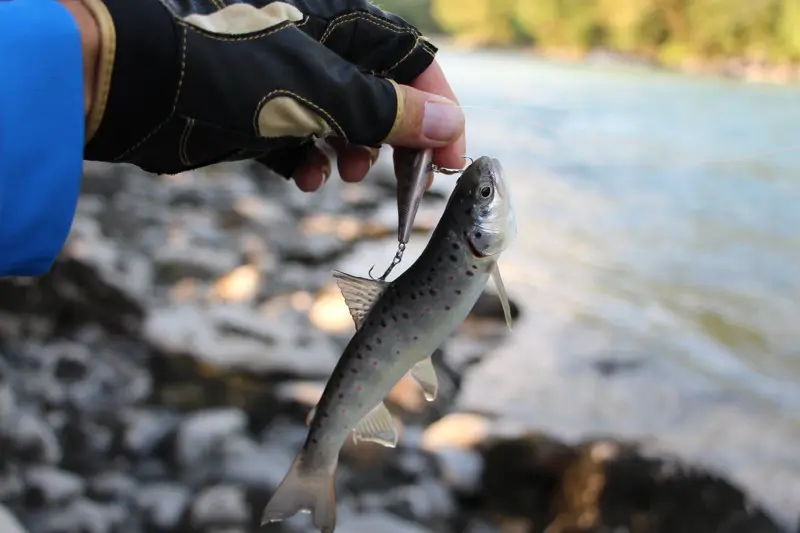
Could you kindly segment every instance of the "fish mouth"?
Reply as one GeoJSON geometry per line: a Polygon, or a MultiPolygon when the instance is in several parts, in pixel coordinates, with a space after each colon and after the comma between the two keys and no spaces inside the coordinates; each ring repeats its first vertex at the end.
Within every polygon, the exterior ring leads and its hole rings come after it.
{"type": "Polygon", "coordinates": [[[467,240],[467,244],[468,248],[474,257],[479,258],[484,258],[488,256],[484,254],[483,253],[478,251],[473,244],[468,238],[467,240]]]}

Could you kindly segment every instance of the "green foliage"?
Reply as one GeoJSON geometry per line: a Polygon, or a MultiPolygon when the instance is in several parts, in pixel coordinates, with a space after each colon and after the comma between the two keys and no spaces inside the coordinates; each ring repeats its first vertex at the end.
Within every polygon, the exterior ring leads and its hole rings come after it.
{"type": "Polygon", "coordinates": [[[645,54],[675,62],[686,56],[715,57],[749,57],[773,60],[800,60],[800,0],[377,0],[380,4],[420,25],[422,21],[450,34],[487,44],[506,44],[528,41],[543,47],[587,49],[602,47],[617,51],[645,54]]]}

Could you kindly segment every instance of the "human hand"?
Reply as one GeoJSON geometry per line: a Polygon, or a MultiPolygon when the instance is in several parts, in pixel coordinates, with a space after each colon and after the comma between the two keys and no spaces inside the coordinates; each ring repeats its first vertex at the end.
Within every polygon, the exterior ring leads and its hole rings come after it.
{"type": "MultiPolygon", "coordinates": [[[[399,86],[398,96],[403,99],[403,113],[397,117],[398,122],[385,142],[391,145],[415,148],[435,148],[433,162],[442,168],[463,168],[466,145],[464,133],[464,118],[459,108],[449,104],[435,106],[434,112],[426,114],[427,102],[436,102],[438,96],[445,97],[454,104],[458,102],[438,63],[434,61],[428,68],[408,86],[399,86]]],[[[345,182],[357,182],[362,180],[378,157],[379,150],[364,146],[352,145],[337,138],[329,138],[328,143],[336,150],[339,174],[345,182]]],[[[294,179],[300,189],[306,191],[314,191],[321,187],[330,175],[330,160],[322,150],[315,148],[294,174],[294,179]]]]}
{"type": "Polygon", "coordinates": [[[314,190],[330,172],[330,162],[314,144],[322,137],[338,150],[343,179],[351,181],[362,179],[380,145],[438,148],[435,163],[449,167],[463,167],[463,116],[434,58],[437,49],[402,19],[382,11],[365,0],[248,0],[227,5],[211,0],[81,0],[92,12],[100,27],[101,47],[94,98],[87,123],[86,159],[132,163],[155,173],[175,173],[223,161],[255,158],[285,177],[294,177],[303,190],[314,190]],[[438,122],[430,120],[438,108],[453,112],[449,130],[440,110],[438,122]]]}

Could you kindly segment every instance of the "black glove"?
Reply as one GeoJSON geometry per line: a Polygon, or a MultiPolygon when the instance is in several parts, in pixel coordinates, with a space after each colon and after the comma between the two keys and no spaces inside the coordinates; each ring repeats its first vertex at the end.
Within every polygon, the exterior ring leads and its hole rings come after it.
{"type": "Polygon", "coordinates": [[[287,178],[291,177],[297,165],[304,160],[316,138],[336,136],[355,144],[377,147],[389,136],[398,115],[398,90],[394,83],[409,84],[431,64],[437,49],[407,22],[362,0],[246,0],[234,3],[230,0],[83,0],[98,22],[102,38],[97,88],[87,127],[86,160],[131,163],[153,173],[175,173],[219,162],[256,158],[287,178]]]}

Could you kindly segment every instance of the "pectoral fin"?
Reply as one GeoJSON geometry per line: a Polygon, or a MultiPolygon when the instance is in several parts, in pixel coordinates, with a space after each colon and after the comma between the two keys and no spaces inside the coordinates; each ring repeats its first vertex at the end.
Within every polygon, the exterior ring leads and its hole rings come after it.
{"type": "Polygon", "coordinates": [[[310,426],[313,419],[316,413],[316,406],[313,406],[307,415],[306,419],[305,421],[307,426],[310,426]]]}
{"type": "Polygon", "coordinates": [[[506,322],[509,330],[511,330],[513,326],[513,322],[511,314],[510,304],[506,290],[499,270],[499,265],[495,263],[491,273],[493,279],[498,293],[506,322]]]}
{"type": "Polygon", "coordinates": [[[411,377],[416,381],[423,391],[424,396],[427,401],[432,401],[436,398],[438,387],[438,382],[436,373],[431,358],[427,357],[413,366],[410,372],[411,377]]]}
{"type": "Polygon", "coordinates": [[[337,283],[344,298],[355,324],[357,330],[360,328],[367,314],[389,285],[389,282],[358,277],[354,276],[335,270],[333,276],[337,281],[337,283]]]}
{"type": "Polygon", "coordinates": [[[393,418],[391,414],[383,402],[381,402],[360,421],[353,432],[353,439],[356,444],[359,441],[368,441],[377,443],[387,447],[396,447],[399,437],[393,418]]]}

